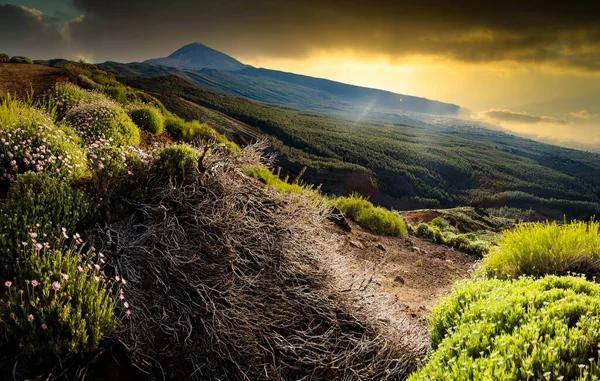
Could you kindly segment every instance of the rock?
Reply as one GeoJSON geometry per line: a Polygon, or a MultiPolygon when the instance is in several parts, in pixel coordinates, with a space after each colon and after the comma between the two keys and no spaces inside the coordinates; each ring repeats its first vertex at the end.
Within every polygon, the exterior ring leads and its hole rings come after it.
{"type": "Polygon", "coordinates": [[[376,245],[376,248],[385,252],[386,251],[387,251],[384,245],[380,243],[376,245]]]}
{"type": "Polygon", "coordinates": [[[405,284],[405,280],[399,275],[398,275],[394,278],[394,282],[402,284],[405,284]]]}
{"type": "Polygon", "coordinates": [[[360,249],[364,249],[365,248],[361,241],[349,240],[350,245],[351,245],[360,249]]]}
{"type": "Polygon", "coordinates": [[[331,215],[327,218],[341,228],[343,230],[347,232],[351,232],[353,230],[352,229],[348,221],[341,211],[337,208],[333,207],[333,209],[331,215]]]}

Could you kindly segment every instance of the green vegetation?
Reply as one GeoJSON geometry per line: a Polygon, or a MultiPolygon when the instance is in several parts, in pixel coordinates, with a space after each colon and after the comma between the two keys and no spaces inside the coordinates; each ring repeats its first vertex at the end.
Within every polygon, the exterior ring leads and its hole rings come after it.
{"type": "Polygon", "coordinates": [[[164,129],[165,122],[164,118],[159,110],[153,107],[144,105],[138,105],[140,106],[135,106],[130,109],[129,114],[132,120],[138,127],[142,129],[158,135],[163,133],[164,129]]]}
{"type": "Polygon", "coordinates": [[[54,109],[56,120],[62,120],[66,115],[68,111],[81,105],[99,101],[106,101],[108,98],[97,92],[87,91],[74,84],[68,82],[57,84],[54,88],[46,97],[47,108],[51,110],[54,109]]]}
{"type": "Polygon", "coordinates": [[[505,231],[498,245],[489,256],[485,258],[481,266],[482,273],[503,279],[516,278],[523,275],[536,276],[542,276],[548,274],[565,275],[569,273],[582,273],[591,277],[600,275],[600,222],[590,222],[575,221],[561,225],[555,222],[518,225],[514,230],[505,231]]]}
{"type": "Polygon", "coordinates": [[[247,169],[246,170],[246,174],[251,177],[259,180],[278,191],[286,193],[302,193],[306,190],[302,185],[295,183],[289,183],[287,178],[283,180],[276,175],[271,172],[267,167],[261,165],[259,166],[253,166],[247,169]]]}
{"type": "Polygon", "coordinates": [[[88,352],[96,349],[102,340],[113,332],[117,324],[117,320],[113,312],[116,298],[113,294],[111,282],[107,280],[101,269],[101,257],[89,253],[84,255],[76,237],[70,245],[65,245],[64,237],[57,241],[32,231],[31,236],[18,251],[20,257],[24,259],[17,269],[17,276],[6,281],[0,302],[0,318],[3,324],[0,330],[12,349],[21,351],[34,359],[32,363],[70,353],[88,352]]]}
{"type": "Polygon", "coordinates": [[[406,225],[403,219],[397,212],[388,210],[381,207],[376,207],[370,202],[364,198],[358,195],[352,195],[347,197],[339,197],[333,200],[332,204],[344,213],[344,215],[355,221],[361,226],[377,234],[401,237],[405,237],[408,233],[406,225]]]}
{"type": "MultiPolygon", "coordinates": [[[[515,137],[499,132],[477,128],[465,127],[463,122],[453,121],[444,126],[433,126],[410,117],[370,114],[357,123],[355,118],[322,114],[250,101],[205,90],[176,77],[155,77],[151,78],[122,78],[127,84],[148,91],[161,94],[163,100],[181,98],[218,111],[260,130],[272,138],[271,145],[286,158],[284,170],[297,173],[304,165],[309,168],[303,179],[312,184],[323,183],[323,192],[335,194],[350,194],[359,187],[344,180],[359,172],[376,178],[378,191],[391,196],[384,205],[398,209],[449,207],[459,205],[472,205],[486,208],[507,206],[548,212],[559,219],[563,213],[575,217],[587,214],[600,214],[600,178],[593,174],[600,172],[600,155],[562,148],[515,137]]],[[[172,101],[177,108],[170,110],[182,115],[189,107],[185,102],[172,101]]]]}
{"type": "Polygon", "coordinates": [[[180,176],[187,170],[192,170],[198,168],[198,160],[201,156],[200,152],[189,145],[183,144],[177,144],[165,148],[158,153],[158,159],[156,166],[161,173],[165,173],[171,176],[180,176]]]}
{"type": "Polygon", "coordinates": [[[68,111],[64,120],[76,129],[87,143],[91,143],[102,140],[110,141],[113,144],[118,146],[133,145],[138,145],[140,141],[140,134],[138,129],[123,109],[116,104],[108,101],[95,101],[95,102],[83,104],[68,111]]]}
{"type": "Polygon", "coordinates": [[[456,285],[451,295],[442,300],[433,310],[430,324],[432,352],[428,357],[426,365],[411,376],[410,380],[595,380],[600,376],[598,349],[600,338],[600,286],[580,278],[548,276],[538,280],[523,278],[515,281],[485,280],[462,282],[456,285]]]}
{"type": "Polygon", "coordinates": [[[0,103],[0,167],[4,170],[0,178],[0,182],[14,182],[19,174],[28,171],[43,172],[68,181],[75,181],[85,176],[87,172],[84,149],[80,146],[80,140],[72,130],[65,126],[57,126],[49,115],[27,103],[13,99],[9,96],[0,103]]]}
{"type": "Polygon", "coordinates": [[[22,56],[14,56],[10,58],[9,63],[13,63],[30,64],[34,64],[34,63],[30,58],[22,56]]]}
{"type": "Polygon", "coordinates": [[[62,234],[61,227],[70,232],[75,231],[80,224],[89,221],[95,214],[95,205],[90,197],[79,191],[73,189],[67,184],[45,174],[27,173],[19,176],[17,181],[11,186],[8,199],[0,206],[0,265],[0,275],[11,276],[15,270],[15,266],[23,259],[15,257],[23,242],[27,242],[29,238],[29,233],[35,231],[40,237],[45,237],[49,240],[62,234]]]}
{"type": "Polygon", "coordinates": [[[0,63],[4,63],[9,61],[10,57],[5,53],[1,53],[0,51],[0,63]]]}
{"type": "Polygon", "coordinates": [[[239,148],[236,144],[230,141],[211,127],[205,123],[202,123],[197,120],[186,121],[180,117],[174,116],[167,116],[165,119],[165,124],[166,130],[179,140],[183,140],[185,142],[191,142],[196,139],[200,139],[206,141],[213,141],[217,143],[226,145],[231,149],[235,149],[239,148]]]}
{"type": "Polygon", "coordinates": [[[414,229],[414,234],[422,238],[426,239],[435,243],[453,247],[468,254],[474,255],[480,258],[489,253],[490,247],[490,243],[480,239],[472,232],[461,234],[456,234],[456,229],[450,225],[447,221],[439,217],[435,217],[429,224],[425,223],[421,223],[414,229]]]}

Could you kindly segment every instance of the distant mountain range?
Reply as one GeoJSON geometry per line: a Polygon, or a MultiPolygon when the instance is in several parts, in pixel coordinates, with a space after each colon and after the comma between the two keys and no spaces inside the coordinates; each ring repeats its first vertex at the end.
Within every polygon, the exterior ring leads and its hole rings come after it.
{"type": "Polygon", "coordinates": [[[102,70],[112,71],[124,76],[137,77],[175,75],[201,87],[221,93],[238,96],[269,103],[292,106],[315,111],[336,111],[360,114],[366,111],[413,112],[440,115],[456,115],[461,108],[457,105],[381,90],[356,86],[328,80],[279,71],[253,67],[242,63],[231,57],[199,43],[193,43],[179,49],[168,57],[148,60],[143,63],[125,63],[107,62],[98,65],[102,70]]]}

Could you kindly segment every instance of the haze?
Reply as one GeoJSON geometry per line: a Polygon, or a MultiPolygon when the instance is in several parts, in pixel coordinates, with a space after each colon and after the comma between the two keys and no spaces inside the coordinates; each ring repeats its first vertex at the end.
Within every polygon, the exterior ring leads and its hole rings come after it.
{"type": "Polygon", "coordinates": [[[492,4],[464,0],[450,3],[440,0],[421,2],[353,1],[309,1],[294,2],[237,0],[219,4],[207,1],[163,0],[55,1],[31,0],[0,3],[0,50],[12,55],[26,55],[36,59],[58,58],[83,59],[92,62],[114,61],[127,62],[165,56],[181,46],[193,41],[199,41],[234,57],[247,64],[320,77],[458,104],[468,110],[467,117],[493,123],[514,132],[548,142],[600,152],[600,13],[600,5],[587,1],[575,1],[552,4],[541,1],[505,1],[492,4]]]}

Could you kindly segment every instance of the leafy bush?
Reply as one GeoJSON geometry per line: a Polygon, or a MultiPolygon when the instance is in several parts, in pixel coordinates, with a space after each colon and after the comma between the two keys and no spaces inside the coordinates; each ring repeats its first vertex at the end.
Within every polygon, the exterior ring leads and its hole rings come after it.
{"type": "Polygon", "coordinates": [[[436,217],[430,221],[430,225],[431,225],[438,228],[443,232],[449,232],[456,233],[456,228],[450,225],[450,223],[443,218],[439,217],[436,217]]]}
{"type": "Polygon", "coordinates": [[[8,62],[10,57],[6,54],[4,53],[0,53],[0,63],[3,63],[8,62]]]}
{"type": "Polygon", "coordinates": [[[51,236],[44,238],[38,233],[30,232],[31,237],[19,251],[19,256],[26,259],[19,267],[19,275],[4,282],[5,289],[0,302],[0,318],[3,323],[0,329],[2,336],[8,339],[8,346],[21,350],[25,354],[42,360],[68,353],[88,352],[96,349],[102,339],[112,333],[118,324],[113,310],[117,299],[112,292],[112,282],[107,280],[101,268],[103,260],[92,252],[83,253],[80,239],[76,234],[70,246],[66,246],[64,237],[57,241],[51,236]]]}
{"type": "Polygon", "coordinates": [[[35,231],[41,236],[58,237],[63,227],[70,231],[74,231],[79,225],[91,219],[95,212],[95,203],[81,191],[75,190],[68,185],[45,174],[27,173],[19,176],[18,180],[11,187],[7,201],[0,208],[0,253],[0,275],[7,275],[13,274],[20,259],[15,256],[22,243],[28,239],[28,232],[35,231]]]}
{"type": "Polygon", "coordinates": [[[406,225],[403,219],[397,212],[388,210],[380,207],[374,207],[372,203],[360,196],[356,195],[345,197],[339,197],[333,200],[332,204],[337,208],[343,212],[345,216],[354,220],[362,227],[366,228],[374,233],[392,236],[405,237],[408,233],[406,225]]]}
{"type": "Polygon", "coordinates": [[[463,234],[456,235],[452,234],[445,234],[445,244],[449,246],[453,247],[468,254],[474,255],[478,257],[483,257],[489,253],[489,245],[486,241],[478,240],[474,233],[467,233],[463,234]]]}
{"type": "Polygon", "coordinates": [[[165,122],[164,118],[159,110],[155,108],[150,106],[146,106],[142,105],[134,108],[129,112],[129,114],[134,123],[140,128],[142,129],[158,135],[164,131],[164,126],[165,122]]]}
{"type": "Polygon", "coordinates": [[[127,89],[123,86],[122,85],[118,85],[116,86],[111,86],[105,87],[103,91],[106,94],[115,101],[123,105],[129,104],[130,100],[129,98],[128,100],[128,93],[127,89]]]}
{"type": "Polygon", "coordinates": [[[434,350],[428,357],[426,365],[411,376],[409,380],[591,380],[600,377],[598,344],[600,340],[600,285],[586,281],[581,278],[548,276],[542,279],[522,278],[516,281],[484,280],[458,283],[451,294],[434,307],[430,321],[431,345],[434,350]]]}
{"type": "Polygon", "coordinates": [[[79,146],[80,140],[72,130],[64,126],[57,126],[48,115],[30,105],[8,97],[0,105],[0,170],[4,171],[0,177],[0,181],[14,182],[18,174],[28,171],[44,172],[71,182],[81,178],[87,173],[84,150],[79,146]]]}
{"type": "Polygon", "coordinates": [[[30,59],[30,58],[22,56],[14,56],[7,62],[12,63],[33,64],[35,63],[30,59]]]}
{"type": "Polygon", "coordinates": [[[574,221],[568,224],[560,225],[555,222],[549,223],[521,224],[511,231],[505,231],[496,249],[483,261],[481,269],[485,274],[505,279],[518,277],[522,275],[541,276],[548,274],[564,275],[570,272],[583,273],[592,276],[598,275],[600,271],[600,234],[598,234],[600,227],[600,222],[587,222],[574,221]]]}
{"type": "Polygon", "coordinates": [[[68,111],[65,118],[82,136],[87,143],[92,143],[102,140],[107,140],[118,146],[131,145],[138,145],[140,141],[140,137],[139,130],[120,106],[108,101],[97,101],[87,104],[83,104],[68,111]]]}
{"type": "Polygon", "coordinates": [[[296,184],[291,184],[284,180],[282,180],[276,175],[271,172],[267,167],[263,166],[253,166],[246,169],[246,174],[251,177],[260,180],[269,186],[281,192],[288,193],[302,193],[304,190],[303,186],[296,184]]]}
{"type": "Polygon", "coordinates": [[[198,160],[200,157],[200,152],[189,145],[181,144],[177,144],[165,148],[158,153],[158,159],[156,165],[157,169],[162,173],[164,172],[170,176],[175,176],[182,175],[187,170],[191,170],[198,167],[198,160]]]}
{"type": "Polygon", "coordinates": [[[190,142],[196,139],[200,139],[206,141],[215,141],[216,143],[223,144],[230,149],[240,149],[237,145],[226,138],[208,125],[195,120],[187,121],[175,116],[168,116],[165,120],[165,127],[169,133],[171,133],[176,139],[185,141],[186,142],[190,142]]]}
{"type": "Polygon", "coordinates": [[[420,223],[417,227],[416,231],[416,235],[420,237],[431,241],[435,243],[442,244],[446,243],[446,240],[439,227],[430,225],[425,223],[420,223]]]}
{"type": "Polygon", "coordinates": [[[97,92],[87,91],[71,83],[62,83],[55,85],[54,89],[46,96],[47,108],[54,108],[56,111],[56,119],[61,120],[66,116],[67,112],[74,108],[84,104],[100,101],[106,101],[107,99],[104,95],[97,92]]]}

